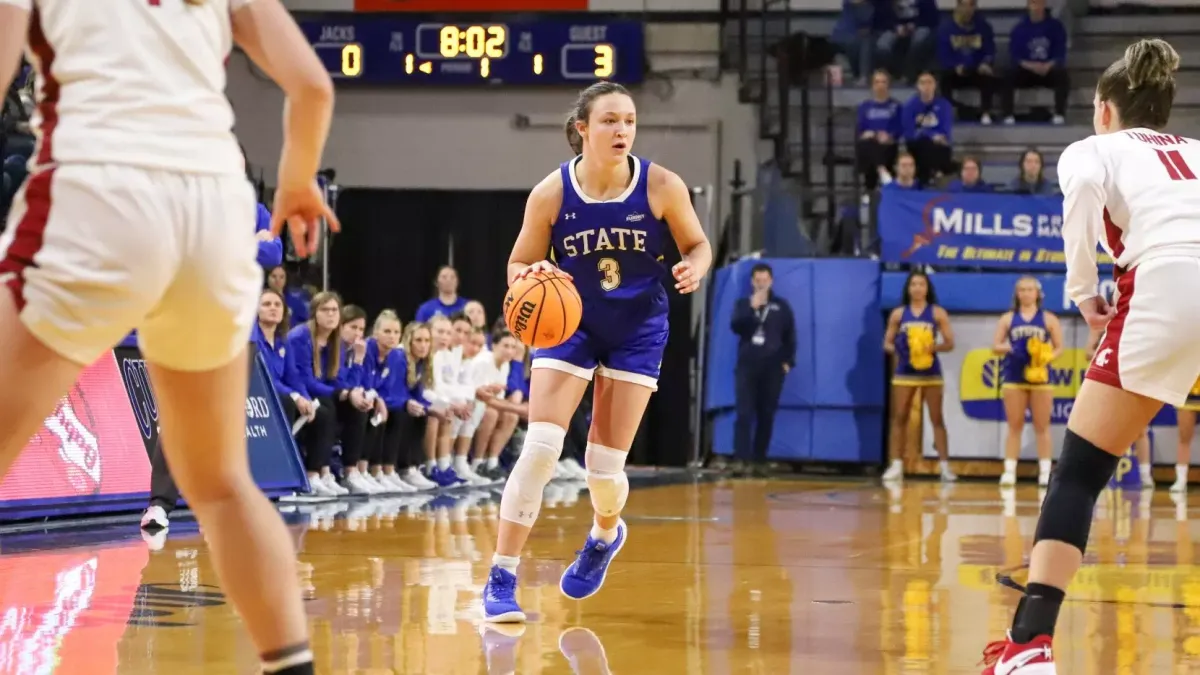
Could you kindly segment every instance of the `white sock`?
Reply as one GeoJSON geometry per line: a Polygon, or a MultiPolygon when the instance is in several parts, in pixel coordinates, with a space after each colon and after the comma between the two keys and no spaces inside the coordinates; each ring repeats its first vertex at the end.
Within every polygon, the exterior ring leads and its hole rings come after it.
{"type": "Polygon", "coordinates": [[[615,527],[610,530],[601,529],[597,524],[593,523],[590,533],[591,538],[602,541],[609,544],[613,543],[616,539],[618,535],[618,531],[615,527]]]}
{"type": "Polygon", "coordinates": [[[486,465],[488,469],[495,469],[499,466],[499,461],[498,457],[489,457],[486,461],[486,465]]]}
{"type": "Polygon", "coordinates": [[[437,457],[437,468],[444,470],[451,468],[451,458],[449,455],[437,457]]]}
{"type": "Polygon", "coordinates": [[[457,473],[471,473],[471,468],[465,455],[459,455],[455,457],[454,464],[454,468],[457,473]]]}
{"type": "Polygon", "coordinates": [[[950,466],[948,460],[939,460],[939,467],[940,471],[945,472],[949,471],[950,466]]]}
{"type": "Polygon", "coordinates": [[[1017,464],[1017,460],[1008,459],[1004,459],[1004,473],[1007,475],[1011,475],[1015,474],[1017,464]]]}
{"type": "Polygon", "coordinates": [[[892,462],[892,466],[895,467],[902,467],[902,460],[900,459],[894,459],[892,462]]]}
{"type": "Polygon", "coordinates": [[[1142,464],[1138,466],[1142,480],[1146,480],[1152,477],[1152,466],[1149,464],[1142,464]]]}
{"type": "Polygon", "coordinates": [[[1177,480],[1187,481],[1189,473],[1189,465],[1183,464],[1176,464],[1176,472],[1177,480]]]}
{"type": "Polygon", "coordinates": [[[520,556],[505,556],[495,552],[492,559],[493,566],[498,566],[507,571],[515,575],[520,561],[520,556]]]}
{"type": "Polygon", "coordinates": [[[1039,459],[1039,472],[1042,474],[1048,474],[1051,472],[1052,464],[1052,460],[1048,459],[1039,459]]]}

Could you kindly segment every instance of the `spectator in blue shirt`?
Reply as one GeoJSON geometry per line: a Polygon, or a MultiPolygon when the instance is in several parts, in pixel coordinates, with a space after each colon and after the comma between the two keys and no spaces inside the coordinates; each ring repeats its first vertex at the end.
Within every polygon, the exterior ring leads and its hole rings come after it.
{"type": "Polygon", "coordinates": [[[903,152],[898,156],[896,168],[896,174],[895,179],[887,183],[883,186],[882,190],[918,190],[922,189],[920,184],[916,179],[916,163],[914,157],[907,152],[903,152]]]}
{"type": "Polygon", "coordinates": [[[1011,68],[1007,78],[1005,109],[1006,123],[1014,122],[1015,94],[1016,89],[1039,88],[1049,88],[1055,93],[1053,124],[1063,124],[1070,87],[1070,80],[1065,62],[1067,50],[1067,35],[1063,23],[1051,15],[1046,7],[1046,0],[1028,0],[1028,12],[1012,31],[1009,44],[1011,68]]]}
{"type": "Polygon", "coordinates": [[[880,33],[876,46],[882,63],[894,76],[910,82],[916,79],[921,71],[931,67],[935,49],[935,35],[939,21],[939,15],[936,0],[878,0],[874,14],[876,30],[880,33]]]}
{"type": "Polygon", "coordinates": [[[284,266],[278,265],[268,270],[266,285],[280,294],[285,299],[287,318],[288,322],[293,325],[305,322],[309,319],[309,301],[303,289],[289,288],[289,276],[284,266]]]}
{"type": "Polygon", "coordinates": [[[890,77],[885,70],[877,70],[872,78],[872,97],[859,104],[858,108],[856,129],[857,133],[856,156],[858,168],[863,177],[865,190],[873,190],[882,182],[888,182],[897,157],[898,142],[902,134],[901,104],[890,95],[890,77]]]}
{"type": "Polygon", "coordinates": [[[1052,195],[1058,193],[1058,186],[1044,177],[1044,159],[1040,151],[1035,148],[1027,148],[1023,154],[1020,163],[1021,173],[1013,182],[1010,187],[1011,191],[1017,194],[1042,195],[1052,195]]]}
{"type": "Polygon", "coordinates": [[[258,241],[258,253],[257,260],[259,265],[265,269],[269,270],[282,264],[283,254],[283,242],[270,232],[270,213],[265,205],[258,203],[257,208],[256,234],[258,241]]]}
{"type": "Polygon", "coordinates": [[[457,294],[459,279],[456,270],[452,266],[446,265],[439,269],[435,283],[437,295],[419,306],[416,315],[415,320],[422,323],[426,323],[435,316],[439,314],[448,318],[453,315],[462,311],[468,301],[457,294]]]}
{"type": "Polygon", "coordinates": [[[990,124],[994,95],[999,83],[994,71],[995,44],[993,30],[988,21],[976,12],[976,0],[958,0],[953,15],[942,23],[938,36],[938,59],[942,72],[940,78],[942,93],[957,109],[959,120],[976,117],[982,124],[990,124]],[[976,88],[980,94],[980,109],[976,110],[962,104],[955,99],[953,92],[961,88],[976,88]]]}
{"type": "Polygon", "coordinates": [[[945,190],[952,193],[989,193],[995,191],[991,185],[982,180],[982,172],[979,160],[973,156],[965,156],[961,162],[960,177],[950,182],[945,190]]]}
{"type": "Polygon", "coordinates": [[[903,106],[902,113],[903,134],[907,148],[916,161],[918,182],[926,186],[936,176],[953,171],[952,154],[952,107],[946,99],[938,95],[936,80],[931,72],[923,72],[917,80],[917,93],[903,106]]]}
{"type": "Polygon", "coordinates": [[[875,37],[872,30],[876,0],[843,0],[841,14],[831,34],[831,40],[848,60],[854,77],[859,82],[864,82],[867,74],[872,72],[874,57],[875,37]]]}

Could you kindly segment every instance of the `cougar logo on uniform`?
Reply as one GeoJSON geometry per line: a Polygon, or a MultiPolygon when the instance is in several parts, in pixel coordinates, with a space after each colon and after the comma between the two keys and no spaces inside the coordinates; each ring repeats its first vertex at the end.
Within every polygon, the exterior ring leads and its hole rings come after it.
{"type": "Polygon", "coordinates": [[[1097,366],[1103,367],[1107,365],[1111,354],[1113,350],[1112,348],[1106,348],[1096,353],[1095,362],[1097,366]]]}

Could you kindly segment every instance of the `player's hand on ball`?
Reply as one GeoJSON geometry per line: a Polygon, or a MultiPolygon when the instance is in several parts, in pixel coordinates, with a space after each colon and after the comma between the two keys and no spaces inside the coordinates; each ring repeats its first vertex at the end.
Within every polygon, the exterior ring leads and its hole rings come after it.
{"type": "Polygon", "coordinates": [[[573,281],[573,277],[567,273],[561,270],[548,260],[542,260],[530,265],[516,274],[515,279],[523,279],[532,274],[539,273],[557,273],[569,280],[573,281]]]}
{"type": "Polygon", "coordinates": [[[320,233],[319,220],[324,217],[331,231],[341,232],[340,221],[326,203],[316,181],[312,180],[301,185],[280,185],[275,193],[270,232],[279,237],[286,221],[298,257],[307,257],[315,253],[320,233]]]}
{"type": "Polygon", "coordinates": [[[672,274],[676,281],[675,288],[682,294],[688,294],[694,292],[699,287],[700,277],[696,275],[690,263],[686,260],[678,263],[672,268],[672,274]]]}

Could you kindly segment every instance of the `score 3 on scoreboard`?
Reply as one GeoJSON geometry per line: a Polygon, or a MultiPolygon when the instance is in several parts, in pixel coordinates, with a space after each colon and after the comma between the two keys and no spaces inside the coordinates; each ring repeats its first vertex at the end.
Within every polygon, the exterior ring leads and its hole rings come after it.
{"type": "Polygon", "coordinates": [[[354,15],[335,19],[300,21],[301,28],[333,78],[340,83],[391,85],[581,85],[601,80],[635,85],[643,80],[644,56],[644,26],[641,22],[605,19],[574,21],[551,19],[530,21],[446,23],[387,18],[376,15],[354,15]]]}

